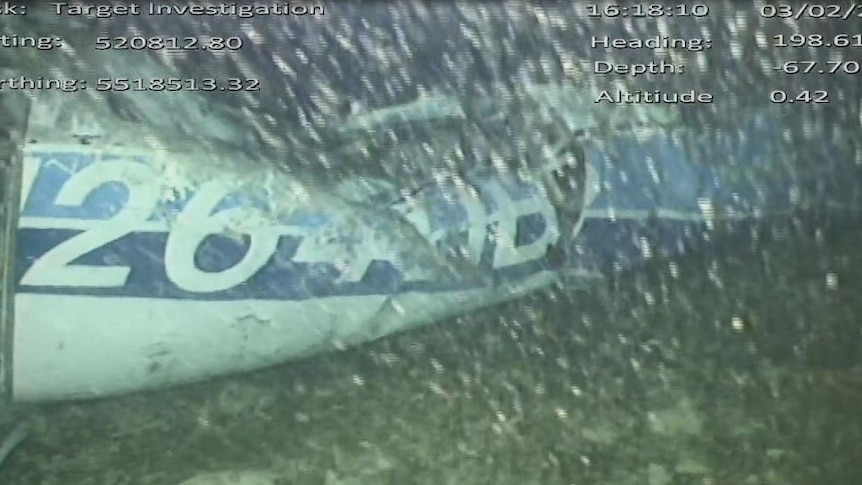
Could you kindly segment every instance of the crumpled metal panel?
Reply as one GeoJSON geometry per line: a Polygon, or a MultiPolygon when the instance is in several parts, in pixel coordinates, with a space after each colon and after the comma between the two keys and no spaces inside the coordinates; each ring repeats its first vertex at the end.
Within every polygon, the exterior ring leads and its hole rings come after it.
{"type": "Polygon", "coordinates": [[[14,311],[12,303],[15,289],[15,265],[9,263],[14,260],[17,248],[16,241],[20,195],[20,186],[22,158],[22,150],[26,129],[29,110],[29,100],[18,93],[0,93],[0,258],[4,261],[0,265],[0,406],[9,399],[12,382],[12,356],[13,348],[12,339],[14,328],[14,311]]]}

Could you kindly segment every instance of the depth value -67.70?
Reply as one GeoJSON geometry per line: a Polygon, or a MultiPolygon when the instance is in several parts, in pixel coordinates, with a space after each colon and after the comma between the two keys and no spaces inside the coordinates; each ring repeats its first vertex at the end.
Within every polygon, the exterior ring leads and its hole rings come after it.
{"type": "Polygon", "coordinates": [[[96,81],[96,91],[222,91],[228,92],[247,91],[260,91],[260,81],[256,79],[228,78],[220,79],[210,78],[190,79],[182,78],[101,78],[96,81]]]}
{"type": "Polygon", "coordinates": [[[788,74],[859,74],[862,70],[862,65],[858,61],[848,60],[836,60],[823,62],[811,61],[787,61],[773,68],[773,70],[788,74]]]}

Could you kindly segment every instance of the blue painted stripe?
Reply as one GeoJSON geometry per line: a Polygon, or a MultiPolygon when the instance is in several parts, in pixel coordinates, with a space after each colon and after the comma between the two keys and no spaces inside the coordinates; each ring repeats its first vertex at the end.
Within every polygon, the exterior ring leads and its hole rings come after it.
{"type": "MultiPolygon", "coordinates": [[[[125,266],[131,269],[125,286],[110,288],[53,287],[21,285],[20,280],[35,261],[62,242],[82,232],[77,230],[23,228],[18,231],[19,256],[16,269],[19,283],[18,293],[72,294],[206,300],[257,299],[294,300],[344,295],[368,295],[393,294],[410,291],[444,291],[469,287],[466,283],[423,281],[405,281],[403,275],[391,261],[374,260],[359,282],[338,282],[340,272],[333,263],[310,263],[298,262],[291,260],[302,240],[298,237],[282,236],[277,250],[269,262],[246,282],[228,290],[209,293],[196,293],[182,290],[170,281],[165,270],[164,252],[169,234],[162,232],[133,232],[75,260],[72,264],[96,266],[125,266]]],[[[232,238],[214,235],[207,238],[197,251],[195,262],[201,270],[215,272],[231,266],[244,256],[247,246],[232,238]]],[[[508,279],[536,273],[548,266],[541,260],[521,264],[495,271],[490,268],[495,244],[489,237],[477,268],[491,280],[496,277],[508,279]]],[[[457,244],[458,240],[448,240],[449,244],[457,244]]],[[[534,236],[529,236],[524,239],[530,241],[534,236]]]]}
{"type": "MultiPolygon", "coordinates": [[[[301,263],[290,260],[301,241],[296,237],[283,237],[276,253],[268,264],[248,281],[229,290],[203,294],[184,291],[172,283],[166,275],[163,256],[168,234],[152,232],[135,232],[80,258],[73,263],[99,266],[116,265],[131,267],[131,271],[126,285],[118,288],[88,288],[19,286],[18,291],[24,293],[38,293],[206,300],[256,299],[265,300],[300,300],[333,296],[360,295],[388,295],[411,291],[434,292],[479,287],[482,283],[408,282],[391,262],[374,261],[362,281],[351,283],[336,282],[340,274],[334,265],[326,263],[301,263]]],[[[687,221],[663,220],[646,221],[593,219],[587,222],[578,240],[578,246],[581,250],[569,264],[580,269],[598,270],[606,274],[616,265],[635,266],[646,260],[641,239],[646,238],[653,246],[654,254],[680,254],[702,243],[705,231],[702,223],[687,221]]],[[[19,279],[35,260],[64,240],[76,235],[80,231],[55,229],[21,229],[19,233],[20,258],[16,269],[19,279]]],[[[212,236],[200,247],[196,261],[200,268],[209,271],[217,271],[242,258],[246,247],[231,238],[212,236]]],[[[546,260],[538,260],[496,270],[491,269],[490,259],[494,249],[493,240],[488,240],[480,267],[488,276],[487,285],[494,281],[515,282],[544,270],[553,269],[546,260]]]]}

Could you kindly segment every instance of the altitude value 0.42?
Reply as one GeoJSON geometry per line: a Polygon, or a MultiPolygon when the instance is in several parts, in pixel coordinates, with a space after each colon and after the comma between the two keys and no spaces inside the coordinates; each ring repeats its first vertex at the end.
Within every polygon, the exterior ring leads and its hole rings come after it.
{"type": "Polygon", "coordinates": [[[824,104],[829,102],[829,95],[828,91],[822,90],[804,90],[796,92],[790,92],[782,90],[775,90],[769,93],[769,101],[776,104],[791,104],[795,103],[806,104],[824,104]]]}

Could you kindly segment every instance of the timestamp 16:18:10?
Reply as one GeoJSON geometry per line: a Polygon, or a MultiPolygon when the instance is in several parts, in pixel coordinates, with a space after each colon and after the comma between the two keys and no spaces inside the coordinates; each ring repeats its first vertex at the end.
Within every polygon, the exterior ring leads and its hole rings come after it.
{"type": "Polygon", "coordinates": [[[593,18],[636,17],[654,18],[665,17],[704,17],[708,15],[709,11],[709,6],[702,4],[695,4],[689,5],[681,4],[677,5],[647,4],[636,3],[629,5],[606,5],[590,4],[586,5],[587,17],[593,18]]]}

